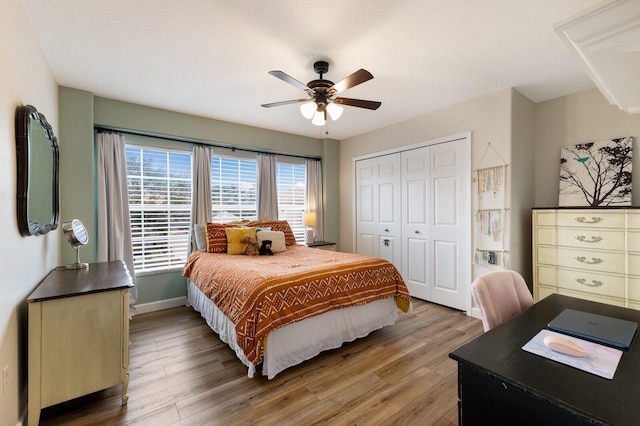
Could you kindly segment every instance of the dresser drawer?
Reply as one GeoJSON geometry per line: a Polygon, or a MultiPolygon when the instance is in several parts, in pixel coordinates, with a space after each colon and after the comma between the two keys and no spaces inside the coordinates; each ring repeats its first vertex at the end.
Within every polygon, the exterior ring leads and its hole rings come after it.
{"type": "Polygon", "coordinates": [[[558,229],[558,245],[581,248],[611,250],[616,250],[623,251],[625,248],[625,236],[623,231],[596,229],[568,228],[558,229]]]}
{"type": "Polygon", "coordinates": [[[628,272],[630,275],[634,275],[638,277],[640,277],[640,255],[639,255],[632,254],[628,255],[628,272]]]}
{"type": "Polygon", "coordinates": [[[581,250],[566,248],[557,248],[557,264],[560,266],[603,272],[624,273],[625,269],[625,255],[622,253],[581,250]]]}
{"type": "Polygon", "coordinates": [[[558,268],[558,287],[566,289],[619,298],[625,298],[625,277],[622,275],[613,275],[601,274],[580,270],[569,270],[558,268]]]}
{"type": "Polygon", "coordinates": [[[636,303],[640,304],[640,277],[636,278],[637,277],[630,277],[628,280],[628,297],[630,300],[634,300],[636,303]]]}
{"type": "Polygon", "coordinates": [[[640,212],[630,212],[632,211],[628,212],[627,225],[628,229],[636,229],[640,230],[640,212]]]}
{"type": "Polygon", "coordinates": [[[631,231],[627,232],[627,250],[630,252],[640,253],[640,231],[631,231]]]}
{"type": "Polygon", "coordinates": [[[623,213],[598,212],[597,210],[592,211],[584,210],[571,212],[572,213],[564,212],[558,213],[557,221],[558,227],[609,228],[618,228],[623,229],[625,226],[625,217],[623,213]]]}
{"type": "Polygon", "coordinates": [[[537,226],[548,226],[555,227],[556,225],[556,213],[554,212],[534,212],[535,218],[536,218],[537,226]]]}
{"type": "Polygon", "coordinates": [[[535,295],[534,293],[535,301],[537,302],[543,299],[552,294],[554,294],[558,292],[556,288],[554,287],[539,286],[535,288],[535,295]]]}
{"type": "Polygon", "coordinates": [[[536,243],[544,245],[557,245],[556,236],[556,228],[551,228],[539,227],[536,232],[536,243]]]}
{"type": "Polygon", "coordinates": [[[553,247],[547,247],[539,246],[536,248],[537,262],[538,264],[553,265],[557,265],[557,248],[553,247]]]}
{"type": "Polygon", "coordinates": [[[559,289],[557,293],[560,294],[578,298],[618,306],[625,307],[625,299],[615,298],[584,292],[580,292],[569,290],[563,289],[559,289]]]}
{"type": "Polygon", "coordinates": [[[558,285],[558,271],[557,267],[553,266],[545,266],[539,265],[536,269],[537,276],[536,277],[536,283],[540,285],[550,286],[554,287],[558,285]]]}

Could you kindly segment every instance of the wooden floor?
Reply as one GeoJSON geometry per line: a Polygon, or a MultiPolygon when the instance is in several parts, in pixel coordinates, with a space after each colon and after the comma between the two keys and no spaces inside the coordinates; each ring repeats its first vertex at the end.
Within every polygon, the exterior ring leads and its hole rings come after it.
{"type": "Polygon", "coordinates": [[[130,379],[128,405],[120,406],[120,388],[116,387],[42,410],[42,425],[217,425],[383,425],[457,425],[457,364],[447,356],[449,352],[482,333],[481,321],[454,310],[414,299],[410,314],[400,314],[397,323],[284,371],[270,381],[261,376],[249,379],[245,368],[230,349],[220,341],[196,312],[187,306],[135,316],[131,322],[130,379]]]}

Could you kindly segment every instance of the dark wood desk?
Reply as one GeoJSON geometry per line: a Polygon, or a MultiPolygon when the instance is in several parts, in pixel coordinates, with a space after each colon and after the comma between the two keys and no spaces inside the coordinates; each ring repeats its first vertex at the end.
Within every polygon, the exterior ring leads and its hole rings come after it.
{"type": "Polygon", "coordinates": [[[493,329],[454,351],[450,355],[458,364],[459,425],[568,425],[589,424],[640,425],[640,336],[636,336],[629,350],[624,352],[613,379],[609,380],[524,351],[520,348],[545,327],[548,322],[565,308],[570,308],[624,319],[640,323],[640,311],[623,308],[560,295],[553,294],[507,322],[493,329]]]}

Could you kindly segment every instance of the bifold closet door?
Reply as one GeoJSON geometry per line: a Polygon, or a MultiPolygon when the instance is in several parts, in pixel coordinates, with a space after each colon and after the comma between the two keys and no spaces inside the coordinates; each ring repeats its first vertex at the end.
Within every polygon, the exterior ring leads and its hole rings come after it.
{"type": "Polygon", "coordinates": [[[469,305],[470,265],[470,163],[468,139],[462,139],[401,152],[402,177],[402,274],[412,296],[466,311],[469,305]]]}
{"type": "Polygon", "coordinates": [[[392,262],[402,274],[412,296],[462,310],[468,310],[470,306],[471,250],[471,211],[470,188],[471,183],[470,142],[468,136],[459,139],[356,161],[356,253],[385,258],[392,262]]]}
{"type": "Polygon", "coordinates": [[[401,189],[400,154],[398,153],[356,161],[356,252],[365,255],[380,257],[390,261],[401,271],[401,189]]]}
{"type": "Polygon", "coordinates": [[[425,147],[401,152],[402,188],[402,267],[401,272],[412,296],[425,300],[431,300],[431,280],[430,227],[429,208],[431,201],[430,178],[430,147],[425,147]]]}
{"type": "Polygon", "coordinates": [[[471,258],[471,198],[470,194],[471,178],[471,165],[470,140],[463,139],[430,146],[430,186],[431,190],[430,217],[430,253],[431,271],[430,300],[436,303],[466,311],[470,308],[471,258]]]}

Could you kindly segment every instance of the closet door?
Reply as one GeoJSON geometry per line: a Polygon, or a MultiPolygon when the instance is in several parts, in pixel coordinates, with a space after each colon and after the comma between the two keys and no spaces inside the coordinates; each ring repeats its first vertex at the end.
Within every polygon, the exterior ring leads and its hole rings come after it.
{"type": "Polygon", "coordinates": [[[392,263],[401,271],[401,191],[400,154],[398,153],[356,161],[356,252],[362,254],[384,258],[392,263]]]}
{"type": "Polygon", "coordinates": [[[430,255],[431,271],[430,300],[436,303],[467,311],[470,309],[471,249],[471,202],[470,189],[471,175],[470,142],[468,138],[430,146],[430,185],[431,191],[430,216],[430,255]]]}
{"type": "Polygon", "coordinates": [[[402,275],[412,296],[426,300],[431,300],[430,276],[431,271],[429,207],[431,203],[430,174],[430,147],[426,147],[401,152],[402,170],[402,223],[402,275]]]}

